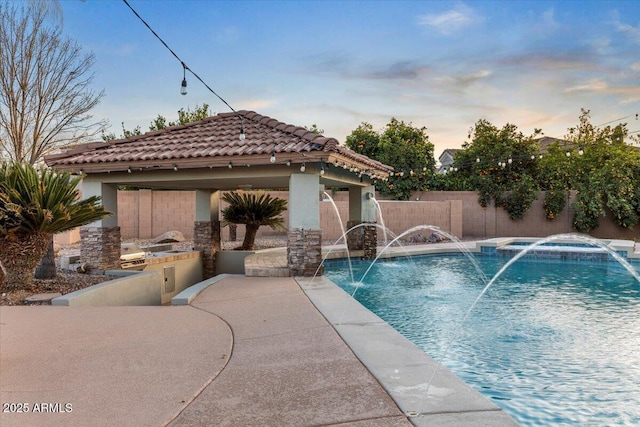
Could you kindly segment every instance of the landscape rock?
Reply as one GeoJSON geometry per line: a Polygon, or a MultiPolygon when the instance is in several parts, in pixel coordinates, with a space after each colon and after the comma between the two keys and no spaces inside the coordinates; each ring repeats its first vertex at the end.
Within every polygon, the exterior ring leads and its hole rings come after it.
{"type": "Polygon", "coordinates": [[[168,243],[183,242],[185,239],[183,233],[176,231],[168,231],[157,237],[153,239],[153,243],[168,243]]]}
{"type": "Polygon", "coordinates": [[[413,234],[409,239],[409,243],[425,243],[428,241],[426,236],[424,234],[420,233],[415,233],[417,234],[413,234]]]}
{"type": "Polygon", "coordinates": [[[436,243],[440,242],[444,240],[441,236],[435,233],[433,233],[429,236],[428,241],[430,243],[436,243]]]}

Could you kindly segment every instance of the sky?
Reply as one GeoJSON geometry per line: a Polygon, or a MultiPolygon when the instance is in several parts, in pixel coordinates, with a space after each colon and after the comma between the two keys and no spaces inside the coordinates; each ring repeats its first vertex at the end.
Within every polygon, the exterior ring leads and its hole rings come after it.
{"type": "MultiPolygon", "coordinates": [[[[640,1],[284,1],[128,0],[131,5],[181,59],[235,110],[252,110],[290,124],[307,127],[316,124],[326,135],[342,142],[363,121],[381,131],[392,117],[425,128],[437,157],[445,148],[461,148],[477,120],[484,118],[500,128],[510,122],[527,136],[537,128],[549,136],[562,137],[577,123],[581,108],[590,109],[593,125],[627,123],[631,132],[640,130],[635,114],[640,112],[640,1]]],[[[209,104],[212,113],[230,112],[228,107],[187,72],[188,95],[179,95],[183,72],[182,65],[120,0],[62,0],[63,34],[75,40],[87,52],[95,55],[93,88],[106,94],[93,112],[96,118],[109,120],[113,134],[120,135],[122,121],[129,130],[139,125],[144,131],[158,114],[176,120],[178,110],[209,104]]]]}

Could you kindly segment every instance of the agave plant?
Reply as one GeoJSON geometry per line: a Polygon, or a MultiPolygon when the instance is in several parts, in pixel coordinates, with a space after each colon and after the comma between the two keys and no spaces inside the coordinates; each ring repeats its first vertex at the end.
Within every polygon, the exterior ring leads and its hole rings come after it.
{"type": "Polygon", "coordinates": [[[242,246],[237,249],[248,250],[253,250],[255,241],[256,234],[260,226],[265,225],[270,227],[275,230],[285,230],[284,223],[284,219],[279,215],[287,209],[287,201],[281,198],[273,197],[265,193],[247,193],[238,191],[225,193],[222,198],[229,205],[222,210],[223,220],[223,225],[232,224],[245,224],[246,228],[245,234],[242,246]]]}
{"type": "Polygon", "coordinates": [[[4,284],[0,283],[0,289],[29,288],[32,283],[34,269],[46,251],[53,234],[87,224],[109,215],[99,203],[100,199],[96,195],[80,201],[77,187],[81,179],[66,173],[58,173],[49,169],[37,170],[31,165],[15,163],[5,163],[0,168],[0,263],[4,270],[4,284]]]}

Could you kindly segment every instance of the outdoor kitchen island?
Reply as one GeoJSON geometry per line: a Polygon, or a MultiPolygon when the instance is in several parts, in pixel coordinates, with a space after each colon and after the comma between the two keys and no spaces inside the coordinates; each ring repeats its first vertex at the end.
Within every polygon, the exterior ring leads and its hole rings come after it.
{"type": "MultiPolygon", "coordinates": [[[[114,279],[51,300],[53,305],[79,305],[102,306],[127,305],[162,305],[169,304],[172,298],[183,290],[203,280],[202,265],[202,255],[200,251],[186,250],[173,250],[171,246],[139,248],[135,245],[129,245],[123,244],[122,268],[118,270],[109,270],[104,273],[114,279]]],[[[76,268],[73,257],[67,257],[72,259],[61,262],[72,269],[76,268]]]]}

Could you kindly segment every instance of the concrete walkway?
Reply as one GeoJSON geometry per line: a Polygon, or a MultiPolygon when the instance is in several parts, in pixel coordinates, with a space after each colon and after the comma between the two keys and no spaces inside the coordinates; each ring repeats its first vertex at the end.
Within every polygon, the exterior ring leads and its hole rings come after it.
{"type": "Polygon", "coordinates": [[[23,410],[29,413],[0,413],[0,423],[3,427],[20,426],[347,426],[385,427],[411,425],[402,412],[291,278],[256,278],[230,277],[203,291],[188,307],[0,307],[0,401],[10,410],[23,410]]]}

